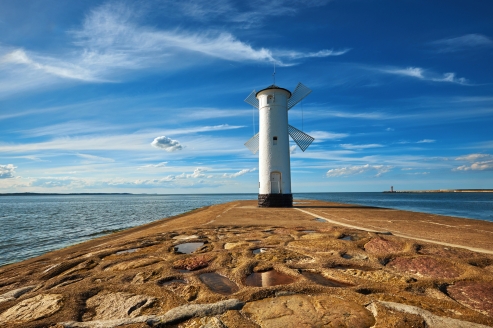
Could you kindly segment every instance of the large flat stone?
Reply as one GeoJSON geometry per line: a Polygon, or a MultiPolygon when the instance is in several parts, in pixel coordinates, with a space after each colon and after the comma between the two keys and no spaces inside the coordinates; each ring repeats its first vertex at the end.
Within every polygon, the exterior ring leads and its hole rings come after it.
{"type": "Polygon", "coordinates": [[[282,327],[286,328],[291,327],[343,327],[360,328],[373,326],[375,322],[373,315],[362,306],[353,302],[325,295],[312,296],[304,295],[292,295],[273,298],[269,298],[257,301],[247,303],[243,309],[243,312],[259,325],[266,328],[273,327],[282,327]]]}
{"type": "Polygon", "coordinates": [[[25,300],[17,304],[0,314],[0,323],[17,322],[27,322],[46,317],[51,315],[59,310],[63,306],[62,295],[54,294],[42,294],[25,300]]]}
{"type": "Polygon", "coordinates": [[[450,296],[460,303],[466,306],[489,316],[493,317],[493,282],[487,282],[460,281],[448,287],[447,290],[450,296]]]}

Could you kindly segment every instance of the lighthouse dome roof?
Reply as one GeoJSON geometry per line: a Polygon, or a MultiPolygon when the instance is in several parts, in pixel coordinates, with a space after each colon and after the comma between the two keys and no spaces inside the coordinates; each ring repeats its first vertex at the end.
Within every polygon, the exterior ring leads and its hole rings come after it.
{"type": "Polygon", "coordinates": [[[257,92],[255,96],[256,96],[261,92],[266,90],[275,89],[283,90],[289,93],[289,97],[287,98],[291,97],[291,92],[288,90],[284,88],[282,88],[273,84],[273,85],[268,86],[268,87],[261,90],[257,92]]]}

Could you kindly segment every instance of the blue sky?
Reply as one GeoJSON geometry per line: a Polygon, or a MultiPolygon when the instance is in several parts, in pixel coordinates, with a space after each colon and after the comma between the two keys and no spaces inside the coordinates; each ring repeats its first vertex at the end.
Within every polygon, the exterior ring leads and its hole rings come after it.
{"type": "Polygon", "coordinates": [[[291,144],[292,192],[384,191],[393,185],[396,190],[472,188],[493,188],[493,5],[492,1],[343,0],[321,1],[166,1],[96,1],[18,0],[0,2],[0,192],[254,193],[258,191],[258,158],[243,145],[258,129],[258,112],[243,101],[253,89],[259,90],[271,84],[274,62],[276,66],[276,85],[292,90],[300,81],[314,91],[289,112],[289,123],[316,138],[305,153],[291,144]]]}

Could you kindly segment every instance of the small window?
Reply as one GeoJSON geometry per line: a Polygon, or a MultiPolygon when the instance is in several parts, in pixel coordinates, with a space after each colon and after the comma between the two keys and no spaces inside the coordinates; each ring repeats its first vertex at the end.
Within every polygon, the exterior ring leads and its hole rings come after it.
{"type": "Polygon", "coordinates": [[[275,137],[274,135],[273,140],[273,145],[277,145],[277,140],[278,140],[276,135],[275,137]]]}
{"type": "Polygon", "coordinates": [[[274,102],[274,99],[272,95],[269,95],[267,99],[267,103],[270,104],[274,102]]]}

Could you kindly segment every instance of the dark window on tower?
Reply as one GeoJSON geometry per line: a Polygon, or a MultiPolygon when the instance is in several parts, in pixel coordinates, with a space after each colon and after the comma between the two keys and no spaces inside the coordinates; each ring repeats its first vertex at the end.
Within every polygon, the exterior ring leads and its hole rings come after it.
{"type": "Polygon", "coordinates": [[[277,145],[277,140],[278,140],[276,135],[275,137],[274,135],[273,140],[273,145],[277,145]]]}

